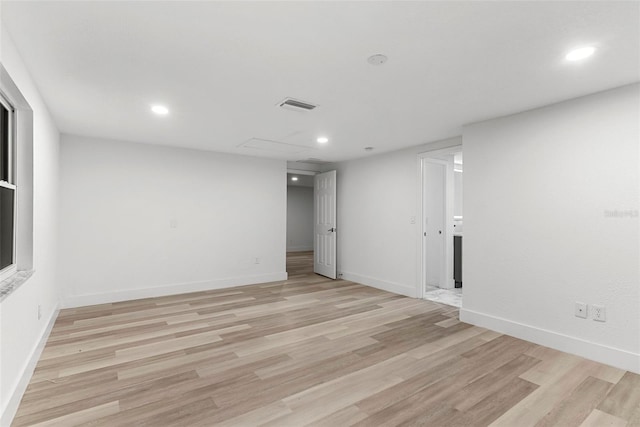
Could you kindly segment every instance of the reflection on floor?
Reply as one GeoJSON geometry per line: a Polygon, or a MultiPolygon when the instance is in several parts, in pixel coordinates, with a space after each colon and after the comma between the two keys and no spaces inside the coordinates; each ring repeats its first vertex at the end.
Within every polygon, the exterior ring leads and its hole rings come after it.
{"type": "Polygon", "coordinates": [[[427,286],[424,296],[424,299],[449,305],[454,306],[458,308],[462,308],[462,288],[444,289],[436,287],[431,286],[427,286]]]}
{"type": "MultiPolygon", "coordinates": [[[[304,251],[302,252],[288,252],[286,256],[286,263],[289,280],[295,280],[302,277],[307,276],[306,280],[309,281],[309,275],[313,275],[313,251],[304,251]]],[[[459,308],[462,306],[462,288],[444,289],[431,286],[427,286],[424,297],[424,299],[448,305],[459,308]]],[[[322,277],[316,275],[315,277],[322,277]]]]}

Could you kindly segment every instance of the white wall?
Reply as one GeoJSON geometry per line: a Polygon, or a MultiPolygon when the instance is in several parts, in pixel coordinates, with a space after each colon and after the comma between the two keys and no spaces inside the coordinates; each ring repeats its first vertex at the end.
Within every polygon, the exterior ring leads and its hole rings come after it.
{"type": "Polygon", "coordinates": [[[313,231],[314,227],[313,218],[313,207],[314,203],[313,198],[314,190],[310,187],[305,187],[287,186],[287,252],[313,250],[313,231]]]}
{"type": "Polygon", "coordinates": [[[286,279],[285,264],[286,204],[286,162],[273,160],[63,135],[61,147],[60,279],[64,289],[66,307],[286,279]]]}
{"type": "Polygon", "coordinates": [[[343,274],[343,278],[408,296],[415,296],[418,282],[420,232],[418,159],[417,154],[432,149],[443,148],[462,144],[459,137],[430,144],[336,164],[337,174],[337,186],[338,272],[343,274]]]}
{"type": "Polygon", "coordinates": [[[463,172],[454,172],[454,213],[453,211],[454,216],[463,216],[463,172]]]}
{"type": "Polygon", "coordinates": [[[464,298],[461,316],[464,320],[640,373],[639,193],[640,89],[636,84],[519,114],[467,126],[464,130],[464,298]],[[575,301],[606,306],[607,323],[574,317],[575,301]],[[621,211],[624,217],[607,217],[609,211],[621,211]]]}
{"type": "Polygon", "coordinates": [[[34,275],[0,304],[0,415],[0,425],[7,425],[17,408],[25,382],[29,378],[36,351],[58,306],[58,290],[56,276],[58,188],[59,133],[47,109],[8,34],[2,28],[0,35],[0,60],[33,110],[34,127],[33,156],[34,180],[33,261],[34,275]],[[39,304],[41,308],[41,319],[37,316],[39,304]]]}

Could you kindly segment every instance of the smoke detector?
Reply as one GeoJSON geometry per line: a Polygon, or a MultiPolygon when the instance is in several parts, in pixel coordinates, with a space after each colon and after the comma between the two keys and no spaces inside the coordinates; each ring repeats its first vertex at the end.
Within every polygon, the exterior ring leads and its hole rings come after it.
{"type": "Polygon", "coordinates": [[[367,59],[367,62],[372,65],[381,65],[387,62],[388,58],[386,55],[380,54],[374,54],[367,59]]]}

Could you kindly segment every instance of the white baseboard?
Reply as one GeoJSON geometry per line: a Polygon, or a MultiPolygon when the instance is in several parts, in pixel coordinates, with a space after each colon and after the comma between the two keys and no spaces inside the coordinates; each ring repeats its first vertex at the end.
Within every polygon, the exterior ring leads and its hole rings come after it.
{"type": "Polygon", "coordinates": [[[247,276],[177,284],[147,288],[142,288],[109,292],[105,293],[69,296],[64,299],[62,306],[64,308],[71,308],[124,301],[194,292],[227,288],[231,287],[287,280],[288,276],[287,272],[278,272],[259,275],[247,276]]]}
{"type": "Polygon", "coordinates": [[[354,273],[342,271],[342,276],[340,278],[380,289],[390,292],[414,298],[416,298],[416,291],[415,287],[408,286],[383,280],[354,273]]]}
{"type": "Polygon", "coordinates": [[[14,389],[10,394],[10,397],[4,409],[0,415],[0,426],[10,426],[17,411],[22,398],[26,390],[53,327],[60,311],[57,306],[53,311],[51,317],[47,320],[47,325],[33,350],[28,358],[26,365],[14,389]]]}
{"type": "Polygon", "coordinates": [[[285,250],[288,252],[294,252],[313,251],[313,249],[314,249],[312,245],[308,246],[297,246],[289,247],[285,250]]]}
{"type": "Polygon", "coordinates": [[[467,323],[486,328],[518,338],[588,359],[636,373],[640,374],[640,354],[638,354],[569,336],[502,318],[462,308],[460,312],[460,320],[467,323]]]}

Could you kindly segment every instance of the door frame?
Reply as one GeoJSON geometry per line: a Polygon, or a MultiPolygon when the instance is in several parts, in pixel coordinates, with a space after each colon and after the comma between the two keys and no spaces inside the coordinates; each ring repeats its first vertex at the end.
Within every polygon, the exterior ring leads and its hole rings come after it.
{"type": "MultiPolygon", "coordinates": [[[[288,174],[304,175],[313,176],[318,174],[322,172],[312,170],[296,169],[291,168],[287,167],[285,174],[285,192],[286,196],[285,199],[285,251],[284,255],[285,259],[285,272],[288,276],[287,265],[287,237],[288,239],[287,232],[288,223],[289,219],[287,214],[288,206],[288,174]]],[[[315,197],[314,200],[314,204],[313,208],[315,212],[315,197]]],[[[312,186],[307,188],[313,188],[312,186]]]]}
{"type": "MultiPolygon", "coordinates": [[[[416,252],[418,257],[417,264],[416,297],[422,299],[424,298],[426,284],[426,251],[424,207],[425,198],[424,177],[424,159],[441,160],[437,157],[442,155],[462,151],[462,143],[458,145],[426,151],[417,155],[418,182],[417,189],[417,196],[418,218],[421,224],[417,228],[417,248],[416,252]]],[[[453,277],[453,175],[453,161],[451,161],[451,168],[447,167],[445,174],[445,228],[444,232],[445,246],[445,274],[453,289],[455,285],[453,277]]]]}
{"type": "Polygon", "coordinates": [[[295,169],[287,168],[287,174],[309,175],[315,175],[321,173],[320,171],[313,171],[309,170],[295,169]]]}

